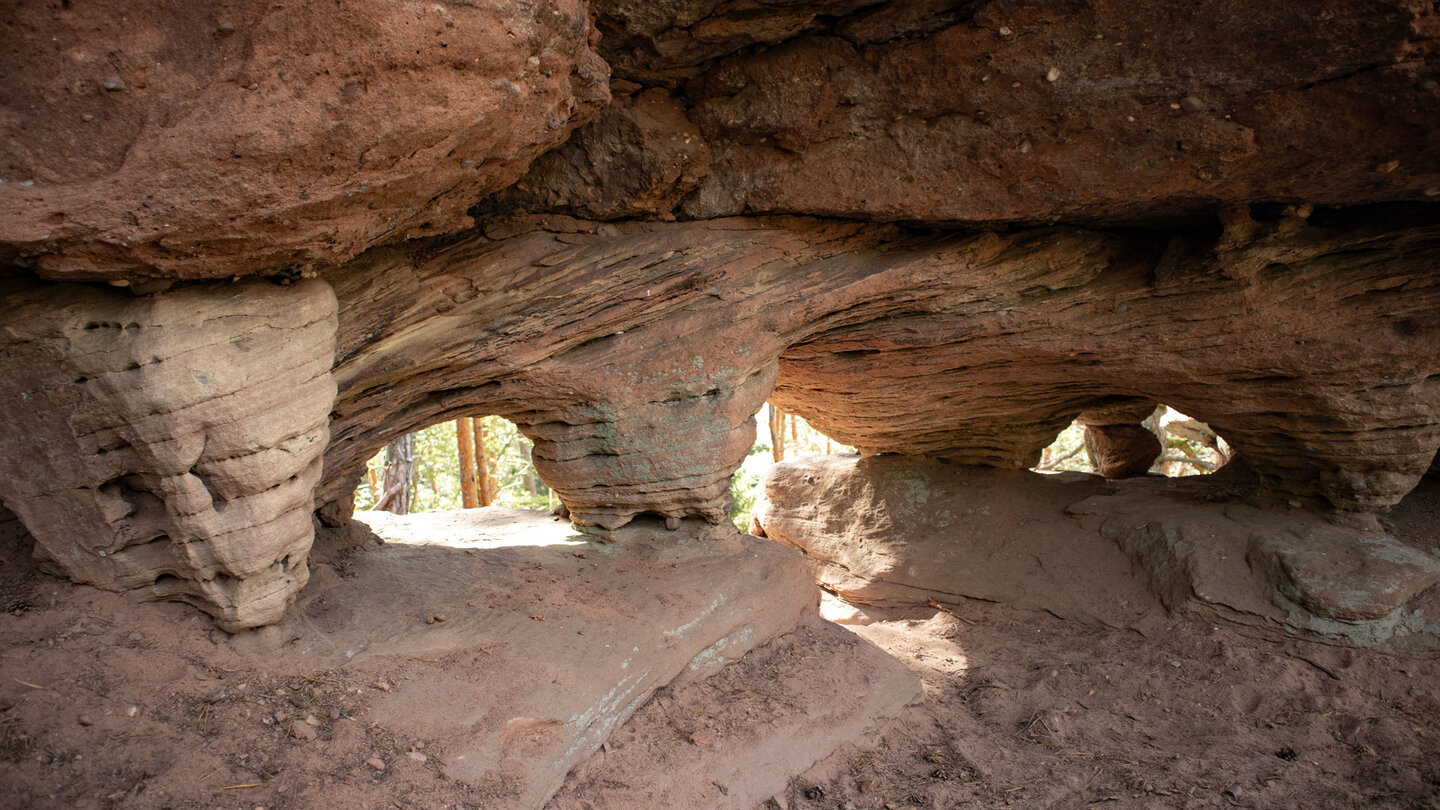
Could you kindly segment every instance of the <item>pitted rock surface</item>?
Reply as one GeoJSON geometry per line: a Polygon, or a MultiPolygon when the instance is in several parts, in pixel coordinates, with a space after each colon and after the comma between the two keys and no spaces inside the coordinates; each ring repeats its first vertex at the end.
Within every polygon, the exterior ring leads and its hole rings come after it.
{"type": "Polygon", "coordinates": [[[75,580],[145,598],[185,600],[213,615],[221,627],[233,630],[276,622],[307,579],[306,557],[312,540],[313,491],[319,480],[335,386],[330,376],[336,323],[335,296],[324,282],[312,280],[286,287],[266,281],[188,286],[148,298],[104,287],[6,282],[0,292],[9,319],[0,331],[0,397],[15,405],[0,411],[0,497],[36,538],[36,554],[47,568],[75,580]]]}

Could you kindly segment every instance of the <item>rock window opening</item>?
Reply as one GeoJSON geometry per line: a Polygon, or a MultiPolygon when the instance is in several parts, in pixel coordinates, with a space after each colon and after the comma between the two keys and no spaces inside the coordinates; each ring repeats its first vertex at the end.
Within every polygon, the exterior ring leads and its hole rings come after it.
{"type": "Polygon", "coordinates": [[[1042,453],[1040,462],[1032,469],[1038,472],[1078,471],[1120,477],[1150,474],[1178,477],[1209,474],[1221,468],[1234,457],[1234,449],[1208,425],[1168,406],[1158,405],[1150,416],[1137,424],[1155,436],[1157,453],[1147,468],[1142,461],[1124,474],[1114,474],[1116,469],[1104,470],[1106,438],[1097,434],[1117,426],[1092,423],[1087,426],[1085,413],[1071,423],[1042,453]]]}
{"type": "Polygon", "coordinates": [[[756,440],[745,460],[732,476],[730,491],[731,501],[729,516],[742,531],[749,532],[755,507],[763,490],[762,483],[769,468],[775,464],[788,458],[813,455],[856,454],[856,448],[835,441],[809,424],[804,418],[777,407],[767,401],[756,417],[757,423],[756,440]]]}
{"type": "Polygon", "coordinates": [[[355,508],[360,511],[387,511],[399,515],[422,512],[491,506],[550,511],[560,502],[536,472],[532,458],[533,444],[509,421],[497,416],[465,418],[439,423],[399,438],[374,455],[367,463],[366,472],[355,494],[355,508]]]}

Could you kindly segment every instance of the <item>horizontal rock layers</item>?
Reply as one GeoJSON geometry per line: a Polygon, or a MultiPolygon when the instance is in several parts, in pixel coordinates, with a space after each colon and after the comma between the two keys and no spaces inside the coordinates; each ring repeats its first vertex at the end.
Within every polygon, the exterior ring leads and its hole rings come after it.
{"type": "Polygon", "coordinates": [[[382,250],[329,275],[342,302],[334,438],[327,456],[327,503],[345,503],[364,460],[395,435],[464,413],[497,413],[513,420],[535,441],[537,466],[579,523],[615,527],[644,512],[720,519],[728,477],[751,443],[750,416],[775,386],[774,401],[865,453],[896,452],[999,467],[1027,467],[1075,415],[1141,400],[1164,402],[1211,424],[1258,472],[1274,499],[1315,499],[1344,510],[1372,510],[1396,503],[1432,465],[1440,439],[1440,293],[1430,269],[1440,254],[1436,225],[1327,227],[1287,218],[1192,241],[1071,229],[1043,229],[1005,234],[930,236],[892,228],[792,219],[613,225],[533,217],[453,241],[382,250]]]}
{"type": "Polygon", "coordinates": [[[265,281],[195,285],[144,298],[111,288],[19,282],[0,283],[0,304],[8,316],[0,331],[0,413],[0,497],[36,539],[36,555],[48,569],[86,583],[151,599],[177,599],[197,605],[228,631],[275,622],[307,579],[306,558],[312,539],[312,510],[335,388],[331,378],[336,322],[336,299],[327,284],[313,280],[286,287],[265,281]]]}
{"type": "MultiPolygon", "coordinates": [[[[198,599],[232,628],[269,620],[300,581],[306,537],[297,517],[317,476],[321,520],[343,523],[365,458],[399,434],[459,415],[503,414],[535,441],[535,464],[580,524],[611,531],[642,514],[724,521],[729,477],[752,443],[752,414],[768,398],[868,454],[899,453],[1000,468],[1026,467],[1068,421],[1148,401],[1169,404],[1214,426],[1260,478],[1259,502],[1370,514],[1396,504],[1434,464],[1440,440],[1440,223],[1440,78],[1434,57],[1440,26],[1434,7],[1397,0],[1265,8],[1218,0],[1184,6],[1046,2],[639,3],[631,0],[430,3],[359,0],[336,10],[303,4],[17,6],[0,63],[0,275],[6,285],[6,390],[28,396],[4,416],[3,498],[61,569],[82,580],[198,599]],[[302,282],[287,289],[244,281],[247,275],[302,282]],[[137,294],[68,285],[103,279],[137,294]],[[133,452],[94,437],[122,434],[133,452]],[[260,354],[236,348],[253,331],[260,354]]],[[[1113,476],[1138,472],[1153,444],[1130,423],[1091,421],[1094,447],[1113,476]]]]}

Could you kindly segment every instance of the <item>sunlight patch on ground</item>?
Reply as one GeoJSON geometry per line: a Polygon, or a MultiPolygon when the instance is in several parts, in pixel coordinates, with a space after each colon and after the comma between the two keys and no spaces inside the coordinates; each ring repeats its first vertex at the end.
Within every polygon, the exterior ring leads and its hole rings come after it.
{"type": "Polygon", "coordinates": [[[373,532],[387,542],[414,545],[441,545],[458,548],[486,548],[560,546],[587,547],[592,538],[576,531],[569,522],[544,512],[529,510],[489,507],[480,509],[437,511],[401,516],[384,512],[356,511],[355,519],[369,526],[373,532]]]}

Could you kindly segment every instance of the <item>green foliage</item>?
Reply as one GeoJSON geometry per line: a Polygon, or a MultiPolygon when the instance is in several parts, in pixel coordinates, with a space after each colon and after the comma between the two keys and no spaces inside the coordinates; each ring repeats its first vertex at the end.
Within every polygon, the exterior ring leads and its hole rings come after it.
{"type": "MultiPolygon", "coordinates": [[[[546,510],[552,505],[550,491],[535,473],[531,459],[532,443],[518,432],[514,424],[500,417],[492,416],[484,419],[487,456],[490,460],[490,473],[497,488],[494,505],[515,508],[546,510]]],[[[411,512],[462,509],[459,459],[455,421],[433,425],[414,434],[414,464],[411,481],[411,512]]],[[[356,509],[368,509],[380,498],[380,492],[372,491],[367,478],[356,491],[356,509]]],[[[368,467],[380,481],[384,478],[385,454],[383,450],[369,460],[368,467]]]]}

